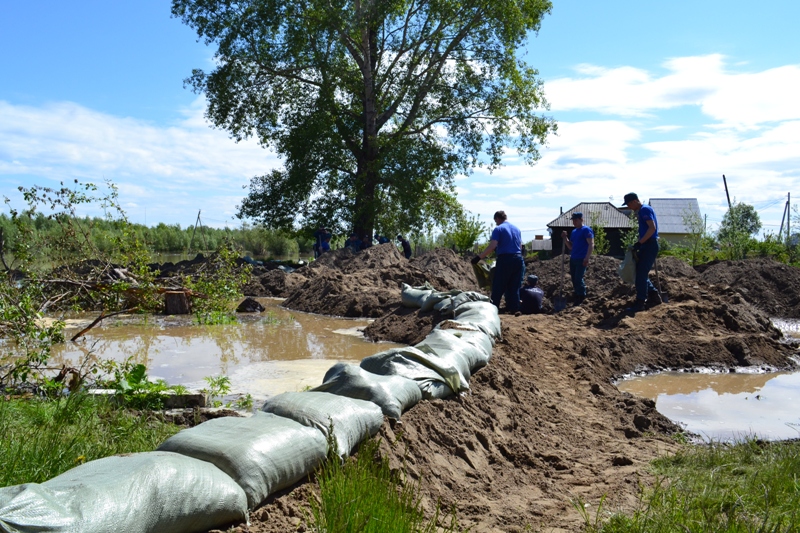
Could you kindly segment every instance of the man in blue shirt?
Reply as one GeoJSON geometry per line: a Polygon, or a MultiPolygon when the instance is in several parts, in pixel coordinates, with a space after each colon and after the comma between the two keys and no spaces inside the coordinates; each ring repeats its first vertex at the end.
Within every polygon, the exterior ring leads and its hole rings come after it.
{"type": "Polygon", "coordinates": [[[567,231],[562,231],[562,238],[565,239],[565,245],[571,251],[570,258],[570,273],[575,296],[574,305],[580,305],[586,297],[586,287],[584,278],[594,247],[594,234],[591,228],[583,225],[583,214],[580,212],[574,212],[571,217],[574,228],[571,233],[571,237],[567,238],[567,231]]]}
{"type": "Polygon", "coordinates": [[[648,301],[652,307],[662,302],[660,295],[649,278],[649,273],[654,264],[659,251],[658,234],[658,224],[655,212],[650,206],[642,204],[636,193],[629,193],[624,196],[623,206],[627,206],[636,213],[638,220],[638,239],[632,247],[636,258],[636,275],[635,279],[636,293],[636,300],[633,306],[625,310],[634,313],[644,310],[648,301]]]}
{"type": "Polygon", "coordinates": [[[497,257],[491,293],[491,301],[499,309],[501,299],[505,294],[506,310],[510,313],[519,314],[520,302],[520,290],[524,269],[524,264],[521,252],[521,233],[519,229],[507,221],[507,214],[503,211],[499,211],[494,214],[494,220],[497,226],[492,232],[489,244],[485,250],[471,260],[476,263],[496,250],[497,257]]]}

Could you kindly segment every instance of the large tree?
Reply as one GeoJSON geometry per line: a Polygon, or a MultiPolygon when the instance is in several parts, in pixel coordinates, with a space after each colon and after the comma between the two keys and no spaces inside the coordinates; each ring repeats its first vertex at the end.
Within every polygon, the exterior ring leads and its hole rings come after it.
{"type": "Polygon", "coordinates": [[[553,120],[536,113],[546,105],[536,71],[518,57],[519,50],[551,8],[550,0],[173,0],[172,13],[197,31],[200,38],[219,47],[214,58],[218,66],[208,73],[196,69],[186,82],[208,98],[207,116],[214,125],[227,130],[238,140],[253,135],[284,158],[284,167],[253,179],[239,213],[273,226],[289,226],[299,218],[307,225],[337,220],[361,233],[370,233],[375,226],[417,226],[459,208],[453,200],[453,177],[480,165],[497,168],[508,146],[515,147],[528,164],[539,158],[538,147],[555,128],[553,120]]]}

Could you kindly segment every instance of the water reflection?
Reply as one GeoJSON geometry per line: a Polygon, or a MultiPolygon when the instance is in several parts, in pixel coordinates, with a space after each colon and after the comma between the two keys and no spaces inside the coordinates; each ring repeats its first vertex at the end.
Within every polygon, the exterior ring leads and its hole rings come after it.
{"type": "MultiPolygon", "coordinates": [[[[319,384],[326,370],[337,361],[357,362],[365,357],[396,345],[370,343],[352,334],[354,328],[365,327],[368,321],[339,319],[293,312],[280,308],[274,299],[258,299],[268,309],[263,314],[239,315],[240,323],[221,326],[203,326],[194,324],[191,317],[142,317],[130,316],[102,323],[76,342],[68,342],[54,350],[53,363],[77,366],[86,356],[122,361],[129,357],[147,367],[150,376],[164,379],[171,384],[183,384],[193,388],[202,388],[206,376],[227,375],[231,378],[234,392],[248,392],[257,398],[288,390],[295,390],[319,384]]],[[[70,321],[67,338],[87,325],[94,317],[70,321]]]]}
{"type": "Polygon", "coordinates": [[[619,389],[635,395],[650,398],[656,401],[657,410],[672,420],[683,424],[687,430],[700,435],[707,439],[730,440],[752,435],[771,440],[800,438],[800,372],[784,373],[764,374],[704,374],[666,373],[626,380],[618,384],[619,389]]]}

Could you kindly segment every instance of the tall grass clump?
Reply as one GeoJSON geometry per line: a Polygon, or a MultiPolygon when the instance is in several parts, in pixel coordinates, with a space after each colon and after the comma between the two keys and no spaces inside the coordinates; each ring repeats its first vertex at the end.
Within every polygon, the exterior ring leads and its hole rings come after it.
{"type": "Polygon", "coordinates": [[[688,448],[676,455],[655,460],[652,466],[657,476],[652,486],[643,488],[638,508],[631,514],[616,513],[603,521],[585,519],[586,530],[607,533],[652,532],[759,532],[800,532],[800,441],[772,442],[750,439],[734,444],[716,443],[688,448]]]}
{"type": "Polygon", "coordinates": [[[390,469],[388,459],[379,454],[377,440],[369,439],[362,444],[357,455],[342,462],[335,453],[330,453],[328,460],[318,475],[320,496],[310,502],[311,512],[308,519],[310,531],[321,533],[427,533],[456,531],[457,524],[453,514],[450,527],[438,528],[439,506],[430,520],[426,520],[421,505],[418,485],[406,479],[403,474],[390,469]]]}
{"type": "Polygon", "coordinates": [[[167,438],[183,428],[162,421],[154,416],[148,416],[124,410],[106,400],[80,394],[74,394],[53,400],[35,398],[17,399],[0,396],[0,487],[32,482],[37,483],[43,482],[85,462],[117,454],[151,451],[167,438]]]}

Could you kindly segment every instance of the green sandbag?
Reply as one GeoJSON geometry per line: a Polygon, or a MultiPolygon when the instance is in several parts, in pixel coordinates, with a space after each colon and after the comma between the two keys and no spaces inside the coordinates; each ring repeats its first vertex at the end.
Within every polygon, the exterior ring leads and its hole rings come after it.
{"type": "Polygon", "coordinates": [[[177,453],[214,464],[238,483],[247,495],[248,508],[253,509],[262,503],[269,495],[302,479],[310,473],[325,459],[327,451],[327,441],[321,432],[290,419],[259,412],[251,417],[224,417],[207,421],[192,428],[184,430],[166,440],[158,449],[177,453]]]}
{"type": "Polygon", "coordinates": [[[499,315],[496,307],[492,304],[488,302],[469,302],[463,304],[456,308],[454,312],[455,322],[474,325],[491,336],[497,338],[501,337],[501,331],[499,315]]]}
{"type": "Polygon", "coordinates": [[[384,375],[398,375],[414,380],[419,385],[424,399],[439,398],[445,398],[468,388],[468,384],[456,368],[436,355],[423,352],[413,347],[403,347],[385,351],[363,359],[360,364],[362,368],[375,374],[384,375]]]}
{"type": "Polygon", "coordinates": [[[326,392],[355,399],[370,401],[378,405],[381,409],[384,415],[397,420],[403,412],[422,400],[422,394],[418,385],[414,381],[398,375],[386,376],[374,374],[365,370],[354,364],[339,363],[330,368],[323,378],[323,384],[311,390],[317,392],[326,392]]]}
{"type": "Polygon", "coordinates": [[[247,521],[247,497],[239,485],[213,464],[172,452],[149,452],[114,456],[88,462],[40,484],[30,483],[0,489],[0,531],[14,533],[22,532],[81,533],[189,533],[220,529],[232,523],[247,521]]]}
{"type": "Polygon", "coordinates": [[[403,283],[401,293],[401,303],[404,307],[417,308],[421,308],[424,303],[426,298],[434,291],[433,287],[426,283],[425,285],[417,287],[413,287],[403,283]]]}
{"type": "Polygon", "coordinates": [[[327,438],[332,425],[340,456],[344,458],[350,454],[362,440],[377,433],[383,423],[383,414],[380,408],[372,402],[354,399],[325,392],[309,392],[288,392],[280,394],[267,400],[261,410],[266,412],[289,418],[303,425],[317,429],[327,438]]]}
{"type": "Polygon", "coordinates": [[[485,366],[489,358],[482,349],[462,339],[451,330],[434,329],[423,341],[414,346],[424,352],[435,354],[456,367],[464,378],[469,380],[473,370],[485,366]]]}
{"type": "Polygon", "coordinates": [[[493,269],[483,262],[480,262],[476,264],[472,264],[473,270],[475,274],[478,284],[479,288],[491,288],[492,283],[493,279],[493,269]]]}
{"type": "Polygon", "coordinates": [[[618,269],[618,273],[621,279],[626,283],[631,285],[635,285],[636,267],[636,263],[632,251],[628,250],[626,253],[624,258],[618,269]]]}

